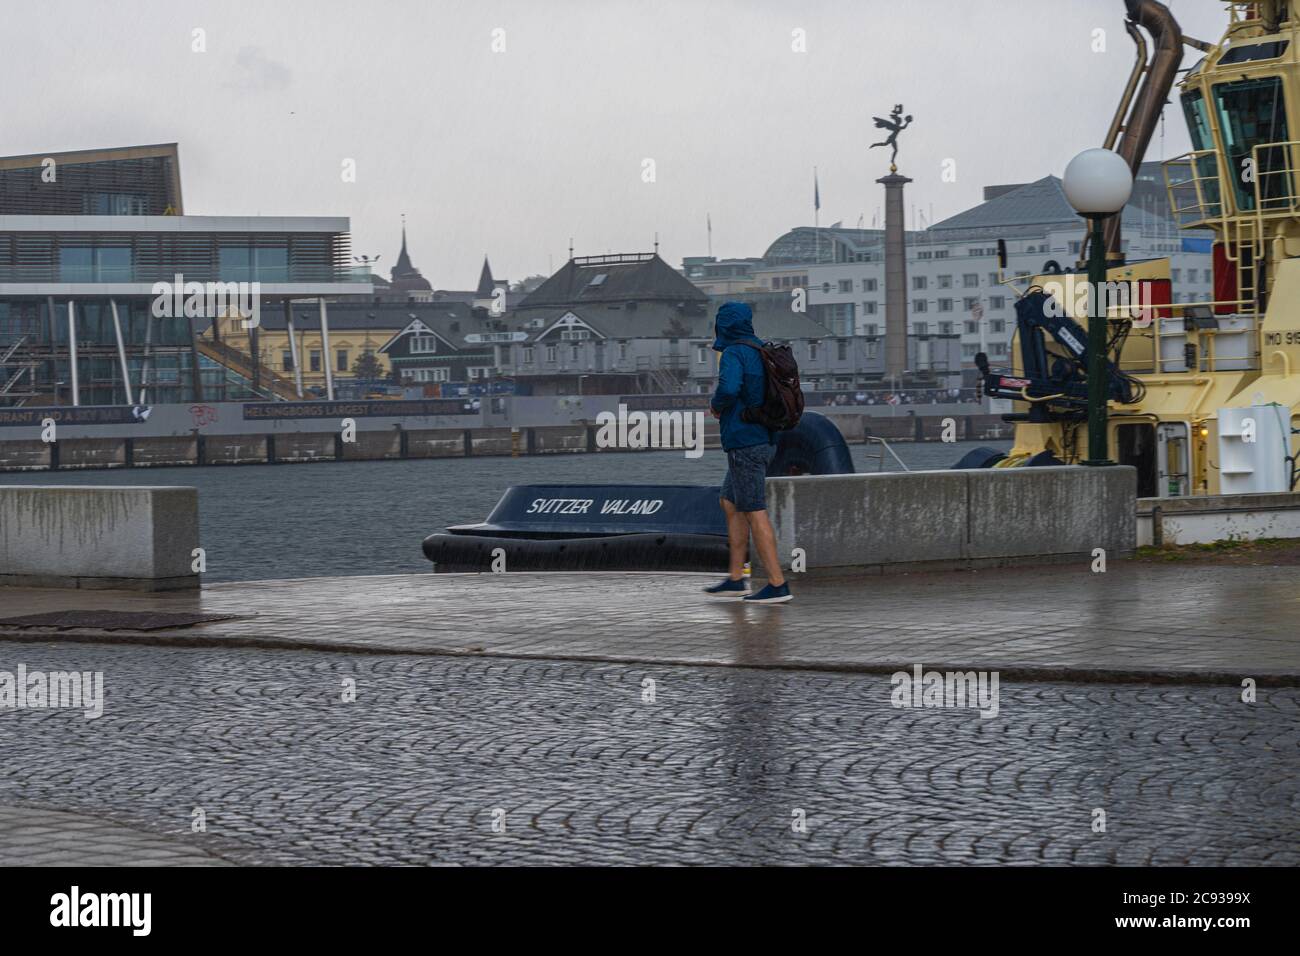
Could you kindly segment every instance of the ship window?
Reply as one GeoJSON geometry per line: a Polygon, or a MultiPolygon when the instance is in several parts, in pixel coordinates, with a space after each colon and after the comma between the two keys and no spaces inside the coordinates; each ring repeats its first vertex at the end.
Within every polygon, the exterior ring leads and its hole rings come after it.
{"type": "Polygon", "coordinates": [[[1283,54],[1289,45],[1289,41],[1283,40],[1235,47],[1230,48],[1219,60],[1220,65],[1241,63],[1278,58],[1283,54]]]}
{"type": "Polygon", "coordinates": [[[1204,98],[1200,90],[1193,90],[1184,94],[1181,98],[1185,116],[1193,149],[1197,151],[1213,149],[1212,139],[1210,134],[1209,119],[1204,98]]]}
{"type": "Polygon", "coordinates": [[[1214,89],[1227,168],[1234,184],[1239,210],[1254,210],[1256,189],[1266,209],[1289,206],[1293,192],[1285,143],[1289,137],[1280,77],[1271,77],[1218,85],[1214,89]],[[1252,168],[1252,160],[1259,165],[1252,168]]]}

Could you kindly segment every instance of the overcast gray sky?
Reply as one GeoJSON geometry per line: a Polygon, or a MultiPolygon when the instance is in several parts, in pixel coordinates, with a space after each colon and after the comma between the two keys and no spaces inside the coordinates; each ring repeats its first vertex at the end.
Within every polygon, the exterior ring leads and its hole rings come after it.
{"type": "MultiPolygon", "coordinates": [[[[29,3],[5,3],[0,79],[5,90],[0,155],[172,141],[180,142],[186,211],[191,214],[344,215],[352,218],[354,252],[380,255],[384,275],[396,257],[401,213],[406,212],[412,259],[438,288],[472,288],[485,252],[499,277],[516,278],[562,265],[571,235],[578,255],[650,250],[656,231],[668,262],[706,252],[706,214],[712,217],[715,256],[755,256],[787,228],[812,222],[813,166],[819,169],[822,225],[872,223],[889,160],[871,120],[901,101],[916,122],[901,138],[900,171],[914,178],[908,198],[937,221],[978,202],[983,185],[1059,175],[1072,154],[1102,140],[1133,59],[1120,0],[377,0],[51,0],[29,3]],[[1106,53],[1093,53],[1093,30],[1106,29],[1106,53]],[[356,160],[356,182],[342,181],[343,160],[356,160]],[[956,182],[941,181],[945,159],[956,160],[956,182]],[[205,30],[206,52],[193,52],[193,30],[205,30]],[[805,31],[806,53],[792,50],[795,30],[805,31]],[[646,158],[654,159],[655,182],[642,181],[646,158]],[[497,29],[504,30],[505,52],[492,51],[497,29]]],[[[1188,34],[1217,41],[1226,17],[1218,0],[1174,0],[1169,4],[1188,34]]],[[[1155,136],[1148,158],[1171,157],[1189,148],[1180,114],[1170,107],[1165,135],[1155,136]]]]}

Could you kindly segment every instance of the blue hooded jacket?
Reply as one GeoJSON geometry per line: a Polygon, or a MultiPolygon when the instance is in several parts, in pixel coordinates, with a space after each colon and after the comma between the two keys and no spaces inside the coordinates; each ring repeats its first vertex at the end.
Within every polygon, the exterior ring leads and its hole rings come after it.
{"type": "Polygon", "coordinates": [[[774,435],[764,426],[742,421],[741,414],[744,408],[762,404],[765,390],[765,370],[758,350],[738,343],[745,342],[762,345],[752,329],[752,309],[745,303],[727,301],[718,310],[715,321],[716,338],[712,348],[721,353],[717,386],[710,402],[711,408],[720,414],[722,448],[729,450],[774,442],[774,435]]]}

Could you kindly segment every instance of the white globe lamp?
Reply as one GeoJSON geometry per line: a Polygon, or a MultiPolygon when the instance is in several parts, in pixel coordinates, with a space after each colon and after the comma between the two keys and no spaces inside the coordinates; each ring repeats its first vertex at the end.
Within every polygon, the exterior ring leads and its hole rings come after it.
{"type": "Polygon", "coordinates": [[[1102,148],[1092,148],[1080,153],[1071,160],[1064,172],[1063,186],[1067,199],[1079,214],[1088,218],[1098,218],[1112,215],[1122,210],[1132,194],[1133,180],[1128,163],[1115,152],[1102,148]]]}

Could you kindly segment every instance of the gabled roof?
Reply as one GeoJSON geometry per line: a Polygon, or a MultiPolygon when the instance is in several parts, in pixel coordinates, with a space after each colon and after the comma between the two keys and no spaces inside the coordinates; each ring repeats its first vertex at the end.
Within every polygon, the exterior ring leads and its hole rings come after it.
{"type": "Polygon", "coordinates": [[[392,346],[404,336],[416,334],[425,335],[432,335],[455,351],[458,346],[419,318],[415,318],[402,329],[396,333],[381,346],[377,351],[386,353],[392,346]]]}
{"type": "Polygon", "coordinates": [[[570,259],[565,265],[519,303],[518,310],[577,306],[585,303],[646,302],[654,301],[705,304],[708,300],[706,295],[654,253],[582,257],[570,259]]]}

